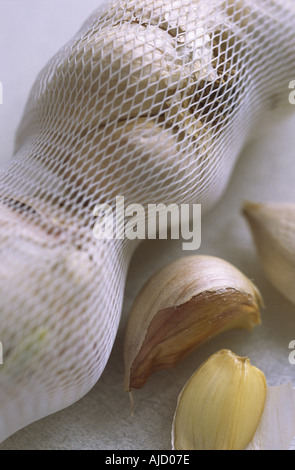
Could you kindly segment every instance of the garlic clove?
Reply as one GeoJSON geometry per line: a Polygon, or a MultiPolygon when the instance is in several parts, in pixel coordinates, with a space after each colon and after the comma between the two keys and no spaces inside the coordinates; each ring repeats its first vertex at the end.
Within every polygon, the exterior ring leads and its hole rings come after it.
{"type": "Polygon", "coordinates": [[[295,437],[295,389],[292,390],[291,383],[281,385],[268,387],[264,410],[259,425],[253,438],[246,450],[289,450],[293,440],[295,437]]]}
{"type": "Polygon", "coordinates": [[[203,342],[221,332],[231,328],[245,328],[250,329],[261,322],[260,315],[260,307],[264,305],[259,291],[249,279],[231,264],[219,258],[208,256],[187,256],[179,259],[167,265],[151,277],[143,287],[136,298],[128,318],[126,332],[124,348],[125,370],[124,386],[127,391],[143,387],[149,376],[156,371],[173,367],[180,360],[203,342]]]}
{"type": "Polygon", "coordinates": [[[203,363],[191,377],[181,392],[179,396],[173,422],[172,433],[172,442],[173,450],[242,450],[247,446],[253,437],[257,428],[263,412],[267,388],[266,380],[263,372],[251,365],[249,359],[245,357],[240,357],[228,350],[220,350],[203,363]]]}
{"type": "Polygon", "coordinates": [[[295,293],[294,289],[295,279],[295,204],[260,204],[248,202],[243,205],[243,213],[250,227],[257,249],[262,266],[267,277],[274,287],[290,301],[295,304],[295,293]]]}

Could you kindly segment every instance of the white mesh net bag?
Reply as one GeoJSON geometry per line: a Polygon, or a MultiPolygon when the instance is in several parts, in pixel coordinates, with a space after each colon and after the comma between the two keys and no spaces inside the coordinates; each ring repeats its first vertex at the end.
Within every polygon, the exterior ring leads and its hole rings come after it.
{"type": "Polygon", "coordinates": [[[109,358],[119,323],[127,268],[137,242],[126,240],[97,240],[93,234],[93,210],[97,203],[113,204],[117,195],[124,196],[126,205],[133,202],[144,205],[151,203],[200,203],[204,212],[216,203],[226,186],[240,150],[264,117],[269,111],[288,109],[288,83],[295,75],[295,2],[291,0],[133,0],[109,3],[91,16],[78,33],[49,63],[39,76],[29,98],[18,132],[14,157],[0,172],[0,285],[1,291],[0,336],[4,352],[4,363],[0,368],[0,441],[24,426],[73,403],[87,393],[98,380],[109,358]]]}

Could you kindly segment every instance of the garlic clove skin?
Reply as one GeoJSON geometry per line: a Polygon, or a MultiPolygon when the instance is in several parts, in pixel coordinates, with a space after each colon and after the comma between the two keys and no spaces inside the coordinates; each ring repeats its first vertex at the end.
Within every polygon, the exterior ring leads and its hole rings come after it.
{"type": "Polygon", "coordinates": [[[168,369],[172,367],[203,342],[221,332],[231,328],[243,328],[250,329],[261,323],[260,312],[263,302],[259,291],[247,277],[231,264],[219,258],[198,255],[183,257],[169,264],[161,269],[150,278],[143,287],[136,298],[128,318],[124,346],[125,371],[124,386],[126,391],[142,388],[150,375],[155,372],[162,369],[168,369]]]}
{"type": "Polygon", "coordinates": [[[266,379],[262,371],[251,365],[248,358],[238,356],[226,349],[217,352],[201,365],[189,380],[179,395],[172,428],[172,442],[173,450],[244,450],[253,437],[259,424],[264,408],[267,389],[266,379]]]}
{"type": "Polygon", "coordinates": [[[268,387],[264,409],[259,425],[252,440],[246,450],[289,450],[295,437],[295,388],[294,390],[289,382],[281,385],[268,387]]]}
{"type": "Polygon", "coordinates": [[[294,289],[295,281],[295,204],[262,204],[248,202],[243,205],[243,213],[249,225],[259,256],[261,264],[268,279],[277,290],[293,303],[295,303],[295,293],[294,289]]]}

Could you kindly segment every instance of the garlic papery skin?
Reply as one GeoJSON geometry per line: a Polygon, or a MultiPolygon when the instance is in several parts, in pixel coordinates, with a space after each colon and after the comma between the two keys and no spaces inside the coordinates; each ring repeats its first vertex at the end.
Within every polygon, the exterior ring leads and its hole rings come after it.
{"type": "Polygon", "coordinates": [[[295,389],[293,389],[290,383],[281,385],[268,387],[264,410],[258,427],[252,441],[247,448],[247,450],[289,450],[292,443],[295,437],[295,389]]]}
{"type": "Polygon", "coordinates": [[[248,358],[237,356],[233,352],[223,349],[214,354],[198,368],[188,381],[179,395],[172,428],[172,444],[173,450],[242,450],[249,444],[255,433],[261,418],[264,409],[267,387],[265,376],[262,371],[251,365],[248,358]]]}
{"type": "Polygon", "coordinates": [[[243,205],[243,213],[246,218],[251,230],[252,234],[265,275],[275,288],[291,302],[295,304],[295,291],[294,287],[295,283],[295,204],[262,204],[248,202],[243,205]]]}
{"type": "Polygon", "coordinates": [[[158,370],[171,368],[194,349],[206,340],[223,331],[233,328],[243,328],[250,329],[261,323],[260,314],[260,307],[264,306],[261,296],[256,286],[244,274],[231,264],[219,258],[198,255],[183,257],[169,264],[158,271],[148,280],[139,293],[136,298],[127,321],[124,349],[125,369],[124,387],[126,391],[142,387],[152,373],[158,370]]]}

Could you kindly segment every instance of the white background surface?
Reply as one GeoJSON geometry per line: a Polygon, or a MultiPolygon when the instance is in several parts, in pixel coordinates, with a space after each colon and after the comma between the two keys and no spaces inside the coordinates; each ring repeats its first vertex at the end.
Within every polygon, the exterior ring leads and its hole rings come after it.
{"type": "MultiPolygon", "coordinates": [[[[151,377],[144,389],[135,393],[135,415],[130,417],[129,396],[122,390],[123,373],[122,352],[125,321],[134,297],[145,280],[159,267],[184,254],[181,250],[181,241],[148,241],[143,243],[135,254],[130,267],[126,288],[126,294],[121,324],[110,360],[99,382],[85,398],[67,409],[31,425],[17,433],[1,445],[1,449],[170,449],[170,430],[178,394],[186,381],[202,361],[220,348],[228,348],[241,355],[248,355],[252,363],[263,369],[270,386],[291,381],[295,387],[295,366],[288,363],[289,342],[295,338],[295,307],[286,300],[267,282],[261,269],[247,225],[240,212],[243,200],[264,201],[295,201],[295,153],[294,144],[295,114],[289,118],[281,121],[268,131],[261,131],[260,135],[245,148],[237,164],[227,191],[216,207],[202,219],[202,245],[198,253],[219,256],[234,264],[254,281],[262,293],[266,307],[262,314],[263,324],[251,332],[241,331],[228,332],[210,341],[171,371],[160,372],[151,377]]],[[[4,103],[0,107],[0,160],[4,161],[12,154],[14,134],[30,89],[38,73],[55,52],[69,40],[101,1],[92,0],[0,0],[0,79],[4,88],[4,103]]]]}

